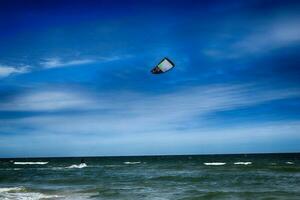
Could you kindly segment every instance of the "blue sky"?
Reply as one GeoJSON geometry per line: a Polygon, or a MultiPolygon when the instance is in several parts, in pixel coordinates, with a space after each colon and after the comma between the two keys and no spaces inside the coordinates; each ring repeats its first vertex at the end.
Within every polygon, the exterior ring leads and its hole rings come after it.
{"type": "Polygon", "coordinates": [[[300,152],[300,146],[300,14],[300,1],[112,1],[52,1],[1,1],[0,8],[0,157],[127,155],[182,154],[282,152],[300,152]],[[151,75],[150,70],[166,55],[177,65],[174,70],[162,75],[151,75]]]}

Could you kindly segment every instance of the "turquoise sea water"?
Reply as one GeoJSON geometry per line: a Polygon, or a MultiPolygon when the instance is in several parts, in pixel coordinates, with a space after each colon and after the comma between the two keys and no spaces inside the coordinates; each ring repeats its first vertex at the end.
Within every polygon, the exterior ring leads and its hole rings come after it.
{"type": "Polygon", "coordinates": [[[170,200],[227,199],[300,199],[300,154],[254,154],[246,155],[227,155],[153,156],[127,157],[89,157],[85,158],[86,165],[80,165],[81,158],[46,158],[24,159],[0,159],[0,199],[94,199],[133,200],[137,199],[170,200]]]}

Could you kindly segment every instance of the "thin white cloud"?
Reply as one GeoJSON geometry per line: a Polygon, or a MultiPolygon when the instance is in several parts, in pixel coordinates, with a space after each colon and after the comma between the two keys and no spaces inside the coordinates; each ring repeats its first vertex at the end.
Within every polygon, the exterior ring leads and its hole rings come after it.
{"type": "MultiPolygon", "coordinates": [[[[260,23],[246,23],[247,27],[244,29],[249,29],[249,33],[242,36],[235,32],[226,34],[232,35],[229,38],[234,41],[222,47],[222,49],[217,49],[218,45],[213,45],[217,48],[208,48],[203,50],[203,53],[207,56],[217,58],[227,58],[231,59],[238,58],[245,56],[253,55],[270,52],[270,51],[300,43],[300,25],[299,27],[300,19],[298,16],[286,16],[278,18],[263,20],[261,20],[260,23]],[[234,37],[237,40],[233,40],[234,37]]],[[[224,38],[214,39],[218,43],[222,43],[224,38]]]]}
{"type": "MultiPolygon", "coordinates": [[[[124,55],[120,56],[116,56],[98,57],[94,59],[77,59],[65,60],[61,58],[49,58],[44,61],[40,63],[41,68],[39,68],[39,70],[55,68],[69,67],[74,66],[84,65],[88,64],[106,62],[110,62],[131,57],[131,55],[124,55]]],[[[37,69],[36,67],[32,67],[27,65],[23,66],[11,66],[1,65],[0,63],[0,78],[4,78],[14,74],[18,74],[29,73],[37,69]]]]}
{"type": "MultiPolygon", "coordinates": [[[[0,141],[11,140],[10,147],[16,140],[15,144],[24,144],[29,139],[37,144],[44,143],[43,148],[50,148],[46,152],[51,153],[56,152],[56,147],[66,155],[69,149],[72,155],[78,155],[82,149],[83,154],[100,154],[104,148],[107,154],[123,155],[138,152],[142,154],[165,153],[172,153],[167,146],[176,148],[176,153],[209,153],[205,150],[197,149],[193,152],[190,148],[194,149],[204,144],[211,151],[217,151],[218,145],[224,146],[230,152],[230,146],[245,143],[256,144],[257,141],[283,140],[289,138],[300,139],[297,135],[300,128],[300,121],[282,122],[251,122],[251,124],[234,124],[230,127],[221,125],[211,127],[209,114],[220,111],[229,110],[245,107],[249,107],[276,100],[298,97],[300,96],[299,89],[268,89],[253,85],[212,85],[203,87],[196,87],[163,94],[144,94],[128,92],[108,93],[99,94],[92,92],[71,90],[47,89],[32,92],[15,97],[13,101],[0,104],[0,110],[23,111],[63,111],[49,115],[38,115],[17,119],[0,119],[1,132],[23,132],[12,137],[1,136],[0,141]],[[157,152],[149,148],[153,144],[157,145],[157,152]],[[59,141],[70,141],[66,147],[59,141]],[[126,149],[120,150],[120,146],[126,146],[126,149]],[[53,142],[46,144],[41,141],[53,142]],[[96,150],[88,153],[91,148],[96,150]],[[65,110],[72,111],[64,114],[65,110]],[[73,153],[76,148],[76,154],[73,153]]],[[[10,149],[2,141],[2,148],[10,149]]],[[[22,149],[26,149],[30,152],[31,146],[22,149]]],[[[42,148],[36,146],[33,148],[42,148]]]]}
{"type": "Polygon", "coordinates": [[[109,56],[103,57],[105,56],[99,57],[97,57],[97,59],[98,61],[107,62],[115,61],[123,59],[125,59],[133,57],[132,55],[127,54],[125,55],[121,55],[109,56]]]}
{"type": "Polygon", "coordinates": [[[0,110],[13,111],[55,111],[68,109],[75,108],[79,111],[81,108],[88,109],[90,105],[95,105],[91,99],[84,97],[84,93],[82,91],[81,93],[68,90],[54,90],[50,89],[42,91],[32,91],[15,98],[7,102],[0,103],[0,110]]]}
{"type": "Polygon", "coordinates": [[[10,66],[0,65],[0,78],[2,78],[15,74],[21,74],[29,72],[30,67],[28,66],[22,66],[18,67],[14,66],[10,66]]]}
{"type": "Polygon", "coordinates": [[[62,111],[66,110],[77,111],[95,111],[91,113],[70,116],[62,113],[54,116],[34,117],[24,119],[17,123],[25,123],[37,128],[46,129],[51,132],[68,132],[72,133],[81,132],[91,133],[108,132],[140,132],[151,131],[174,130],[181,128],[205,126],[207,123],[206,116],[215,112],[253,106],[275,100],[298,97],[300,96],[300,90],[296,89],[274,90],[265,90],[256,86],[244,85],[237,86],[223,85],[214,85],[203,87],[197,87],[166,94],[150,95],[126,92],[122,93],[111,93],[99,94],[88,92],[69,90],[48,90],[32,92],[15,98],[13,101],[0,103],[0,110],[5,111],[62,111]]]}
{"type": "MultiPolygon", "coordinates": [[[[31,134],[0,135],[0,143],[2,156],[6,156],[5,152],[13,152],[18,156],[70,156],[93,155],[133,155],[174,154],[228,153],[283,152],[294,152],[299,151],[299,147],[290,144],[291,141],[300,142],[300,137],[299,133],[300,127],[300,121],[284,121],[282,122],[260,123],[253,123],[250,125],[241,125],[219,129],[214,127],[206,128],[201,128],[182,131],[174,130],[170,131],[134,133],[111,135],[104,134],[100,132],[88,134],[79,131],[71,133],[67,132],[60,132],[60,133],[45,131],[40,129],[31,131],[31,134]]],[[[81,125],[85,124],[82,121],[81,125]]]]}
{"type": "Polygon", "coordinates": [[[84,65],[93,63],[110,62],[126,58],[131,57],[130,55],[124,55],[120,56],[109,56],[103,57],[105,56],[99,57],[97,57],[93,59],[81,59],[63,60],[65,59],[54,57],[56,58],[49,58],[45,60],[46,61],[40,63],[42,67],[47,68],[45,69],[53,68],[68,67],[73,66],[84,65]]]}
{"type": "Polygon", "coordinates": [[[81,65],[88,64],[95,62],[95,60],[89,59],[79,59],[75,60],[63,61],[61,59],[57,58],[50,58],[40,64],[45,68],[55,68],[71,66],[81,65]]]}
{"type": "Polygon", "coordinates": [[[240,41],[234,44],[232,48],[238,50],[243,51],[243,53],[257,53],[264,52],[294,44],[300,42],[300,26],[299,28],[300,19],[293,21],[290,20],[278,22],[271,24],[266,27],[262,28],[256,32],[249,35],[240,41]]]}

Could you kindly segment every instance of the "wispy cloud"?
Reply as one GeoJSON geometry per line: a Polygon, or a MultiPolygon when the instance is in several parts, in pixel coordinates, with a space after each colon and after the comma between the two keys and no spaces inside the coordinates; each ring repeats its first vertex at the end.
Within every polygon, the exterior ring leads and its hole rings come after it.
{"type": "Polygon", "coordinates": [[[67,88],[61,89],[49,88],[45,88],[38,90],[28,91],[7,102],[0,102],[0,110],[28,110],[26,111],[35,110],[43,111],[52,110],[58,110],[67,108],[78,109],[98,109],[100,104],[104,106],[108,109],[122,109],[126,110],[130,108],[129,112],[133,113],[144,112],[153,113],[153,108],[160,110],[159,116],[166,110],[166,113],[169,113],[169,109],[174,109],[189,112],[210,112],[213,110],[224,110],[242,106],[248,106],[274,100],[297,97],[300,96],[299,88],[274,89],[270,89],[257,85],[246,84],[236,85],[222,84],[224,85],[211,85],[185,88],[172,92],[151,95],[138,92],[125,91],[121,92],[95,92],[74,88],[67,88]],[[118,101],[111,102],[111,98],[117,98],[118,101]]]}
{"type": "Polygon", "coordinates": [[[129,55],[125,55],[119,56],[120,55],[117,55],[113,56],[104,56],[96,57],[93,59],[76,59],[66,60],[58,57],[45,59],[45,61],[40,63],[42,67],[47,68],[45,69],[53,68],[68,67],[73,66],[84,65],[94,63],[110,62],[118,60],[123,59],[130,57],[129,55]]]}
{"type": "Polygon", "coordinates": [[[245,53],[259,53],[264,52],[294,44],[300,42],[300,28],[298,25],[300,22],[300,18],[295,20],[291,19],[284,21],[275,22],[270,24],[265,27],[260,27],[258,30],[242,39],[242,40],[234,44],[233,44],[232,48],[237,50],[241,50],[245,53]]]}
{"type": "MultiPolygon", "coordinates": [[[[293,152],[300,151],[296,144],[300,142],[300,136],[298,132],[300,128],[300,121],[285,121],[283,122],[275,122],[267,123],[257,122],[250,125],[241,125],[219,129],[213,127],[192,129],[183,131],[177,130],[160,131],[133,133],[127,132],[120,132],[116,134],[105,133],[105,130],[98,129],[97,132],[87,133],[80,128],[76,131],[72,132],[54,132],[50,130],[37,129],[31,130],[31,134],[26,134],[0,135],[0,145],[1,151],[0,156],[6,156],[5,152],[14,152],[16,156],[64,156],[101,155],[131,155],[176,154],[227,153],[235,153],[280,152],[293,152]]],[[[75,121],[81,125],[84,125],[86,121],[81,122],[75,121]]],[[[55,127],[57,124],[50,124],[55,127]]],[[[59,122],[64,124],[64,121],[59,122]]]]}
{"type": "Polygon", "coordinates": [[[53,111],[71,109],[75,109],[80,110],[81,108],[88,109],[91,105],[95,105],[91,99],[84,97],[84,92],[81,93],[68,90],[60,90],[46,89],[41,91],[31,91],[26,93],[7,102],[0,103],[0,110],[5,111],[53,111]]]}
{"type": "MultiPolygon", "coordinates": [[[[230,42],[226,45],[219,49],[217,44],[215,48],[208,48],[203,51],[205,55],[216,58],[228,58],[230,59],[239,58],[243,56],[255,55],[269,52],[280,48],[287,47],[291,45],[300,44],[300,28],[298,24],[300,23],[300,18],[297,16],[282,16],[284,17],[272,18],[267,20],[261,19],[261,23],[252,25],[252,23],[250,22],[244,24],[249,25],[244,29],[248,29],[248,33],[240,35],[239,33],[234,32],[224,34],[233,42],[230,42]]],[[[217,43],[224,43],[224,37],[219,38],[215,38],[217,43]]]]}
{"type": "MultiPolygon", "coordinates": [[[[52,68],[66,67],[71,66],[75,66],[93,63],[94,62],[96,62],[96,60],[87,59],[71,60],[64,62],[61,59],[57,58],[50,58],[52,59],[47,59],[46,61],[41,63],[42,68],[40,68],[40,70],[52,68]]],[[[29,73],[33,71],[37,70],[37,67],[29,66],[30,65],[13,66],[1,65],[0,63],[0,78],[4,78],[10,76],[10,75],[19,74],[29,73]]]]}
{"type": "Polygon", "coordinates": [[[91,134],[102,133],[143,133],[150,132],[175,131],[179,129],[185,130],[197,127],[198,128],[205,127],[210,120],[206,117],[211,113],[228,110],[232,110],[245,107],[249,107],[276,100],[291,98],[300,97],[300,89],[283,89],[285,90],[260,88],[252,85],[211,85],[211,86],[188,88],[176,92],[153,95],[139,93],[125,92],[112,93],[74,92],[74,90],[66,90],[38,91],[15,97],[13,101],[5,102],[0,103],[0,111],[63,111],[67,110],[72,111],[81,111],[73,115],[63,112],[56,115],[47,116],[35,116],[23,119],[19,121],[9,121],[5,120],[5,124],[11,127],[17,127],[21,124],[33,127],[44,132],[67,133],[87,133],[91,134]],[[82,111],[94,111],[92,112],[80,112],[82,111]]]}
{"type": "Polygon", "coordinates": [[[50,58],[45,61],[41,63],[42,66],[46,68],[55,68],[71,66],[81,65],[88,64],[95,62],[95,60],[89,59],[79,59],[66,61],[62,61],[62,59],[58,58],[50,58]]]}
{"type": "Polygon", "coordinates": [[[14,74],[20,74],[29,73],[33,71],[40,70],[50,69],[55,68],[59,68],[76,66],[85,65],[89,64],[96,63],[110,62],[131,57],[130,55],[125,55],[119,56],[115,55],[115,56],[98,57],[94,59],[83,59],[85,58],[79,59],[71,59],[67,60],[62,58],[54,57],[56,58],[48,58],[46,59],[42,62],[40,62],[40,67],[34,66],[25,65],[15,66],[0,65],[0,78],[4,78],[14,74]]]}
{"type": "Polygon", "coordinates": [[[15,74],[21,74],[26,73],[30,71],[30,66],[22,66],[18,67],[14,66],[10,66],[0,65],[0,78],[2,78],[15,74]]]}

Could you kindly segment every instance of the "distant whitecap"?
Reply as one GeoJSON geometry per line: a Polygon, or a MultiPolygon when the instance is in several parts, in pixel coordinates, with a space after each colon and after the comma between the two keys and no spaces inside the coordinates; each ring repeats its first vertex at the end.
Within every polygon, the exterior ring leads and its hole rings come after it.
{"type": "Polygon", "coordinates": [[[238,165],[251,165],[253,163],[251,162],[236,162],[233,164],[238,165]]]}
{"type": "Polygon", "coordinates": [[[213,166],[219,166],[227,164],[223,162],[212,162],[210,163],[204,163],[204,165],[213,166]]]}
{"type": "Polygon", "coordinates": [[[128,165],[139,164],[142,162],[124,162],[124,164],[128,165]]]}
{"type": "Polygon", "coordinates": [[[82,163],[78,165],[72,165],[68,167],[65,167],[70,169],[75,168],[80,168],[78,169],[83,168],[88,166],[84,163],[82,163]]]}
{"type": "Polygon", "coordinates": [[[293,162],[288,161],[287,163],[286,161],[286,164],[293,165],[295,163],[293,162]]]}
{"type": "Polygon", "coordinates": [[[7,192],[15,191],[19,191],[25,189],[22,187],[10,187],[6,188],[0,188],[0,193],[7,192]]]}
{"type": "Polygon", "coordinates": [[[49,163],[47,162],[14,162],[14,164],[19,165],[44,165],[49,163]]]}
{"type": "Polygon", "coordinates": [[[24,199],[29,200],[48,199],[58,199],[63,198],[63,196],[53,195],[48,195],[36,192],[30,192],[26,191],[26,188],[22,187],[9,187],[7,188],[0,188],[0,198],[3,199],[20,199],[20,200],[24,199]]]}

